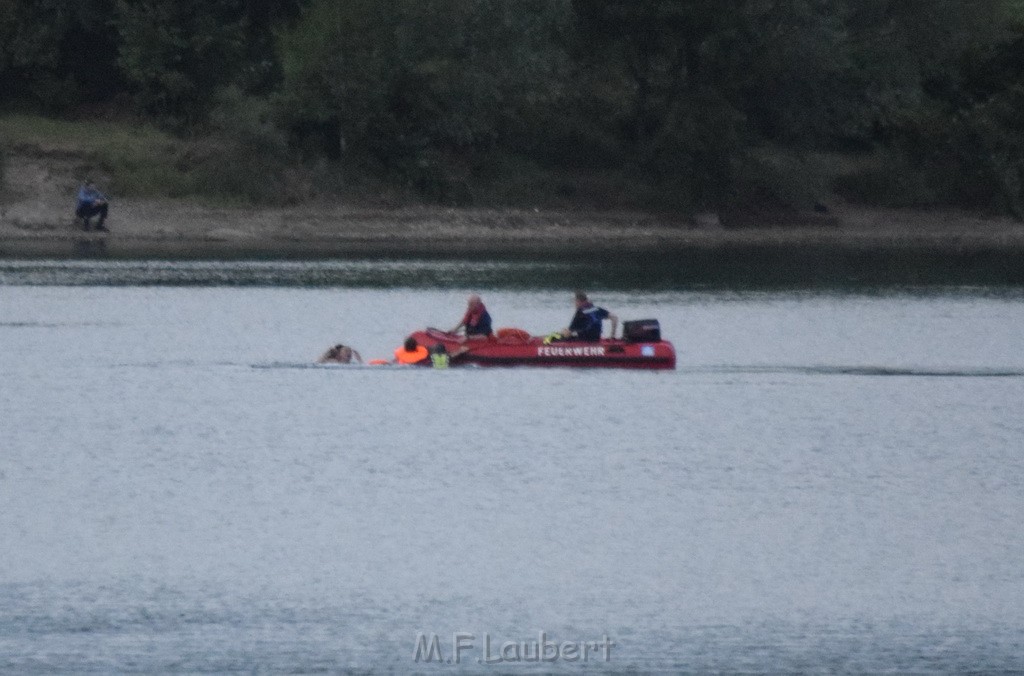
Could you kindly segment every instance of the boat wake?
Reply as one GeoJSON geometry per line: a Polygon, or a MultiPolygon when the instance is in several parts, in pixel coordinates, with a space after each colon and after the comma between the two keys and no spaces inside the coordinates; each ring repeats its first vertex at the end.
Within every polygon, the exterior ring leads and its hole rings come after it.
{"type": "MultiPolygon", "coordinates": [[[[938,378],[1024,378],[1024,368],[961,368],[905,367],[874,365],[790,365],[731,365],[683,366],[676,370],[681,375],[781,375],[826,376],[890,377],[938,378]]],[[[264,370],[380,370],[380,366],[365,364],[321,364],[305,362],[270,362],[249,364],[250,368],[264,370]]],[[[461,365],[458,370],[465,370],[469,365],[461,365]]]]}
{"type": "Polygon", "coordinates": [[[943,368],[921,367],[897,367],[874,365],[719,365],[706,367],[680,368],[680,372],[688,373],[723,374],[788,374],[813,376],[820,375],[833,376],[837,375],[875,377],[933,377],[956,378],[1013,378],[1024,377],[1024,368],[943,368]]]}
{"type": "Polygon", "coordinates": [[[362,370],[370,369],[380,370],[380,366],[367,363],[351,363],[347,364],[333,363],[297,362],[269,362],[265,363],[256,363],[248,364],[252,369],[267,370],[362,370]]]}
{"type": "Polygon", "coordinates": [[[0,328],[70,328],[93,327],[118,327],[124,325],[116,322],[93,322],[89,321],[75,322],[57,322],[35,321],[0,321],[0,328]]]}

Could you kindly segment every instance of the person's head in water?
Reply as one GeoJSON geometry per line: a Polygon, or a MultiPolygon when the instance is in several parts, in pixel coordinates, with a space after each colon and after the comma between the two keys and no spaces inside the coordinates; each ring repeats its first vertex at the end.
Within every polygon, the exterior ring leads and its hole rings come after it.
{"type": "Polygon", "coordinates": [[[362,358],[350,347],[339,343],[329,348],[319,360],[320,363],[338,363],[347,364],[351,362],[354,356],[359,362],[362,358]]]}
{"type": "Polygon", "coordinates": [[[408,352],[414,352],[418,347],[418,343],[415,338],[410,336],[405,340],[404,345],[404,350],[408,352]]]}

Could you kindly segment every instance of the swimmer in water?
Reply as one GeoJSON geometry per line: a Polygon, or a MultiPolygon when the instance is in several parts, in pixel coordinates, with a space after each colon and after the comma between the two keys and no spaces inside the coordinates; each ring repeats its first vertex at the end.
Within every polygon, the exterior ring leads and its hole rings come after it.
{"type": "Polygon", "coordinates": [[[358,352],[351,347],[341,344],[337,344],[326,351],[317,361],[317,363],[324,364],[329,363],[348,364],[352,362],[353,358],[359,363],[363,363],[362,359],[358,352]]]}

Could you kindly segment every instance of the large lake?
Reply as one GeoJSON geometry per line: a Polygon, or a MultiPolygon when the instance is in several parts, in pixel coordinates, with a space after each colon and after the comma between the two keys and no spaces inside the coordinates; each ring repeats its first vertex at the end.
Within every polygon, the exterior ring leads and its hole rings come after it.
{"type": "Polygon", "coordinates": [[[410,261],[204,263],[0,261],[0,672],[163,671],[321,672],[715,671],[983,671],[1024,669],[1024,293],[1013,290],[730,291],[638,283],[565,264],[410,261]],[[546,333],[568,323],[573,284],[587,284],[597,302],[625,319],[656,317],[678,350],[678,370],[666,373],[522,369],[413,369],[311,365],[323,348],[343,340],[368,358],[388,356],[410,329],[456,324],[470,291],[481,292],[497,324],[546,333]],[[534,657],[541,632],[554,662],[510,662],[534,657]]]}

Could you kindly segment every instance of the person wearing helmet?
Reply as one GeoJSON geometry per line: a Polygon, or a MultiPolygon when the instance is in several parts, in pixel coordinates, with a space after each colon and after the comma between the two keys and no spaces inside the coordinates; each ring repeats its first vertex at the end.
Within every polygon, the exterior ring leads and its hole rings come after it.
{"type": "Polygon", "coordinates": [[[450,356],[444,344],[442,343],[437,343],[429,351],[430,355],[431,365],[436,369],[443,369],[448,367],[450,363],[450,356]]]}

